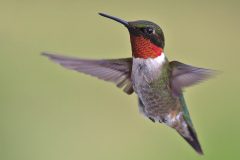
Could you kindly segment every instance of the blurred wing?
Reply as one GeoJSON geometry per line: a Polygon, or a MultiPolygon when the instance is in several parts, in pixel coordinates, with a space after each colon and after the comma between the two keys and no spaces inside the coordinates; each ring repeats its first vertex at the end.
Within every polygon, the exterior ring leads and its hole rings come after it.
{"type": "Polygon", "coordinates": [[[47,53],[42,53],[43,55],[48,57],[51,60],[59,64],[68,69],[76,70],[76,71],[80,72],[97,77],[102,80],[109,81],[114,83],[120,88],[124,87],[124,91],[128,94],[132,94],[133,93],[133,89],[131,79],[132,58],[115,59],[107,60],[94,60],[82,59],[74,58],[58,55],[47,53]]]}
{"type": "Polygon", "coordinates": [[[172,71],[171,77],[172,75],[171,86],[175,94],[176,93],[178,95],[181,93],[183,88],[193,85],[207,79],[211,77],[215,74],[215,71],[213,70],[195,67],[193,66],[187,65],[177,61],[173,61],[169,63],[172,71]]]}

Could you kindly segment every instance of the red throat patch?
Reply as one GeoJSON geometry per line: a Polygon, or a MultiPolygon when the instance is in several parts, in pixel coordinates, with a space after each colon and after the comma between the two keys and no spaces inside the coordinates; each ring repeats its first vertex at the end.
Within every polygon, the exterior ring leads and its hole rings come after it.
{"type": "Polygon", "coordinates": [[[163,51],[163,49],[162,48],[157,46],[150,41],[150,40],[145,38],[142,36],[138,36],[130,35],[131,42],[132,48],[132,53],[135,58],[145,58],[143,59],[151,58],[155,58],[161,55],[163,51]]]}

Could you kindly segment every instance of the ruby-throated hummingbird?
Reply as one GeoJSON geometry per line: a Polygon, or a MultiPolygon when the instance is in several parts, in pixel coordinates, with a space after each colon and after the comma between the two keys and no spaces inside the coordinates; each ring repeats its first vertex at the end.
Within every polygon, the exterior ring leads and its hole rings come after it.
{"type": "Polygon", "coordinates": [[[182,90],[186,87],[197,83],[208,78],[213,74],[212,70],[190,66],[177,61],[173,61],[169,62],[163,51],[165,42],[162,29],[155,23],[143,20],[133,21],[128,22],[113,16],[102,13],[98,14],[116,21],[124,25],[129,30],[132,49],[132,57],[128,58],[103,60],[94,60],[74,58],[43,52],[43,54],[53,61],[68,69],[74,70],[97,77],[101,79],[115,83],[119,87],[124,87],[124,91],[128,94],[136,93],[138,97],[139,107],[140,112],[154,122],[158,122],[163,123],[175,129],[199,154],[203,154],[199,141],[188,111],[184,98],[182,90]]]}

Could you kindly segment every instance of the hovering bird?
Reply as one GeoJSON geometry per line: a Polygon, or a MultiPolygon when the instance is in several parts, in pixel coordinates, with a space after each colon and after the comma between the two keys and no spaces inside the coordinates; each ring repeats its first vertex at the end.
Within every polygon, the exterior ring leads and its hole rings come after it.
{"type": "Polygon", "coordinates": [[[98,13],[102,16],[118,22],[124,25],[129,31],[132,50],[132,58],[97,60],[84,59],[68,57],[44,52],[43,55],[48,57],[51,60],[63,66],[63,67],[97,77],[103,80],[115,83],[118,87],[123,88],[124,92],[130,95],[134,92],[138,95],[139,108],[140,112],[152,121],[166,124],[166,125],[175,129],[199,154],[203,154],[201,147],[199,142],[184,99],[183,92],[183,88],[193,85],[212,76],[214,71],[209,69],[199,68],[176,61],[169,61],[164,53],[164,47],[165,43],[163,31],[158,25],[152,22],[143,20],[133,21],[126,21],[119,18],[102,13],[98,13]]]}

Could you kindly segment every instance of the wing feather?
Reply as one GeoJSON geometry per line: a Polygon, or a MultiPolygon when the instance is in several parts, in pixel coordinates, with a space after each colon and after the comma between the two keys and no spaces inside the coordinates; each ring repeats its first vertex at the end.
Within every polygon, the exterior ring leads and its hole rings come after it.
{"type": "Polygon", "coordinates": [[[200,68],[185,64],[182,63],[177,61],[173,61],[171,62],[170,63],[171,71],[172,71],[171,75],[172,77],[171,82],[171,86],[174,92],[175,93],[179,95],[182,91],[183,88],[196,84],[213,76],[214,74],[215,76],[216,71],[210,69],[200,68]]]}
{"type": "Polygon", "coordinates": [[[48,57],[48,58],[54,62],[59,64],[68,69],[74,70],[80,72],[96,77],[103,80],[112,82],[114,83],[120,88],[124,87],[124,91],[128,94],[132,94],[133,92],[131,77],[132,62],[132,58],[113,59],[107,60],[96,60],[82,59],[69,57],[55,54],[48,53],[44,52],[43,55],[48,57]]]}

